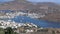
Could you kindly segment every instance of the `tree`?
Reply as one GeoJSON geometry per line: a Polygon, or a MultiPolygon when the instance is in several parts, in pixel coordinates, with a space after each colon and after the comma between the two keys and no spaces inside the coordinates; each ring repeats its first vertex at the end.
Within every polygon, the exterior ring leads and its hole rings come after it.
{"type": "Polygon", "coordinates": [[[7,27],[5,30],[5,34],[13,34],[14,31],[13,30],[11,27],[7,27]]]}

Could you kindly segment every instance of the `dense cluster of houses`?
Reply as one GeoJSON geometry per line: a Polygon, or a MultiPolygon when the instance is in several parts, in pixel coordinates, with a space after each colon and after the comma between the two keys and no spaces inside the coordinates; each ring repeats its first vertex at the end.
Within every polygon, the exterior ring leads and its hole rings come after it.
{"type": "Polygon", "coordinates": [[[37,28],[38,28],[38,26],[32,23],[17,23],[13,21],[12,23],[10,20],[9,21],[3,21],[3,20],[0,20],[0,28],[6,29],[7,27],[11,27],[12,29],[16,29],[14,30],[15,32],[19,32],[20,33],[20,32],[33,32],[36,31],[37,28]],[[17,29],[17,30],[16,30],[17,29]]]}
{"type": "Polygon", "coordinates": [[[33,18],[37,18],[44,17],[46,15],[39,13],[40,14],[35,13],[31,13],[28,11],[29,12],[25,11],[20,11],[22,10],[18,11],[20,10],[15,11],[11,10],[13,11],[8,10],[10,11],[7,10],[3,11],[4,10],[0,11],[0,18],[14,18],[16,16],[27,16],[33,18]]]}

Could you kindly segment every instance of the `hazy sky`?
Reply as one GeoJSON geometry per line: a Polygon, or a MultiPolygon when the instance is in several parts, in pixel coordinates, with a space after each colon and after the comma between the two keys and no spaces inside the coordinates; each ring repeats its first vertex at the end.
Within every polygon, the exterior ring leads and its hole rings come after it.
{"type": "Polygon", "coordinates": [[[49,2],[60,3],[60,0],[30,0],[28,1],[35,2],[49,2]]]}
{"type": "Polygon", "coordinates": [[[5,2],[12,1],[14,0],[0,0],[0,2],[5,2]]]}
{"type": "MultiPolygon", "coordinates": [[[[30,0],[28,1],[35,2],[51,2],[60,3],[60,0],[30,0]]],[[[0,0],[0,2],[4,2],[11,1],[13,0],[0,0]]]]}

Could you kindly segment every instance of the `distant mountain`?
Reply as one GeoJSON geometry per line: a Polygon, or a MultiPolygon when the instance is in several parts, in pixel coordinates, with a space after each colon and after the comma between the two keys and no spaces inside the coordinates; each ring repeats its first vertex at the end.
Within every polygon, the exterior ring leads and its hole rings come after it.
{"type": "Polygon", "coordinates": [[[14,1],[2,3],[0,5],[0,10],[9,9],[14,10],[16,10],[19,9],[17,10],[21,9],[25,9],[25,7],[32,5],[31,3],[24,0],[16,0],[14,1]]]}
{"type": "Polygon", "coordinates": [[[12,10],[17,9],[31,9],[36,7],[45,6],[54,7],[58,7],[59,9],[59,5],[56,4],[51,2],[42,2],[38,3],[35,5],[32,3],[25,0],[16,0],[14,1],[2,3],[0,3],[0,10],[7,9],[14,9],[12,10]]]}
{"type": "MultiPolygon", "coordinates": [[[[44,14],[46,14],[46,16],[42,18],[39,19],[44,19],[49,21],[56,21],[56,22],[60,22],[60,5],[51,2],[42,2],[42,3],[37,3],[37,6],[39,6],[42,7],[41,13],[43,11],[44,14]],[[47,10],[44,10],[44,8],[47,10]],[[43,8],[43,7],[45,7],[43,8]],[[44,10],[44,11],[43,10],[44,10]]],[[[40,8],[41,9],[41,8],[40,8]]]]}

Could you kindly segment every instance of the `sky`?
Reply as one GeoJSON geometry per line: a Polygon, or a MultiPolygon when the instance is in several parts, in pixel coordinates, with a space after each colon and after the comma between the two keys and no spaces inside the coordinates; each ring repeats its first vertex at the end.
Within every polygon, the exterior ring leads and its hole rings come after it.
{"type": "MultiPolygon", "coordinates": [[[[59,3],[60,5],[60,0],[29,0],[27,1],[34,2],[50,2],[59,3]]],[[[5,2],[12,1],[14,0],[0,0],[0,2],[5,2]]]]}
{"type": "Polygon", "coordinates": [[[5,2],[12,1],[14,0],[0,0],[0,2],[5,2]]]}
{"type": "Polygon", "coordinates": [[[60,3],[60,0],[29,0],[27,1],[34,2],[49,2],[60,3]]]}

